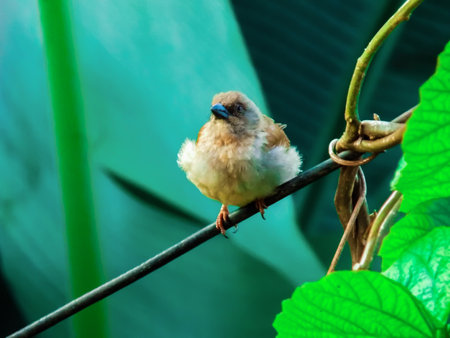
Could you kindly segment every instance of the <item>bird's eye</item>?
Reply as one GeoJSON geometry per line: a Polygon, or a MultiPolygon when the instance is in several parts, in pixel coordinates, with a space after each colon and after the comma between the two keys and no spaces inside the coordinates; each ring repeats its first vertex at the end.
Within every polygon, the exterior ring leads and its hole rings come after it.
{"type": "Polygon", "coordinates": [[[244,108],[242,104],[237,104],[236,107],[236,111],[240,113],[243,113],[244,112],[244,108]]]}

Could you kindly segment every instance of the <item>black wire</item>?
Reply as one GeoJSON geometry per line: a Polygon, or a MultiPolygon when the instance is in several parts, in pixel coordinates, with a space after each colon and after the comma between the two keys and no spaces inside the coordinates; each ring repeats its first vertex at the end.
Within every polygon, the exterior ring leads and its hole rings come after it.
{"type": "MultiPolygon", "coordinates": [[[[81,296],[7,337],[29,337],[37,334],[49,328],[93,304],[120,290],[184,254],[220,233],[216,228],[215,223],[212,223],[169,248],[134,268],[81,296]]],[[[278,187],[274,193],[265,199],[265,204],[268,206],[295,192],[337,169],[341,166],[330,159],[324,161],[312,168],[301,173],[296,177],[278,187]]],[[[224,227],[227,229],[259,212],[253,202],[233,212],[230,216],[230,221],[224,227]]],[[[347,152],[339,155],[344,158],[352,156],[351,153],[347,152]]]]}

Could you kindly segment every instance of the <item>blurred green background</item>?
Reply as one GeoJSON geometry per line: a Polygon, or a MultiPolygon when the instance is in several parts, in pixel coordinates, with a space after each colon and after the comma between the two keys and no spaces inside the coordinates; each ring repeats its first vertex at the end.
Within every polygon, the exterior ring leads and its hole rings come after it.
{"type": "MultiPolygon", "coordinates": [[[[347,88],[355,62],[372,35],[398,7],[402,1],[249,1],[127,1],[91,2],[82,0],[69,5],[86,130],[96,224],[94,247],[74,246],[77,253],[88,262],[91,248],[100,256],[99,278],[104,282],[138,264],[214,220],[221,205],[202,196],[176,165],[176,155],[185,137],[194,138],[200,126],[208,120],[210,100],[217,91],[242,90],[268,114],[288,125],[286,132],[303,155],[305,170],[327,157],[327,143],[343,131],[343,111],[347,88]]],[[[271,325],[283,299],[290,296],[296,285],[322,277],[341,236],[341,227],[334,212],[333,198],[337,177],[337,172],[269,208],[266,222],[255,216],[241,225],[228,241],[219,236],[104,301],[105,318],[96,324],[110,337],[270,337],[276,335],[271,325]]],[[[0,273],[0,335],[5,336],[72,299],[68,249],[71,236],[66,234],[61,189],[58,178],[57,152],[39,9],[37,1],[0,1],[0,273]]],[[[375,112],[387,121],[418,103],[418,87],[433,73],[437,55],[450,38],[450,2],[443,0],[425,0],[408,22],[395,31],[377,55],[367,75],[360,102],[360,118],[370,119],[375,112]]],[[[366,166],[369,208],[377,209],[388,195],[389,183],[401,153],[397,147],[366,166]]],[[[44,337],[81,336],[69,319],[40,335],[44,337]]],[[[342,258],[341,267],[348,267],[349,259],[342,258]]],[[[92,276],[77,276],[89,280],[92,276]]]]}

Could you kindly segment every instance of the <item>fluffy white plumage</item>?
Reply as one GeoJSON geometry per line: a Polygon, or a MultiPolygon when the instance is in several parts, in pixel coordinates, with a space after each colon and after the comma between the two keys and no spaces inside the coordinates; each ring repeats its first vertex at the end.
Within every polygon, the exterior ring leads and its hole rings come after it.
{"type": "Polygon", "coordinates": [[[300,172],[301,159],[295,147],[278,146],[267,150],[261,145],[265,143],[265,133],[261,132],[252,144],[240,146],[225,146],[211,151],[209,147],[197,146],[194,141],[187,139],[182,146],[178,156],[178,164],[186,173],[189,180],[196,185],[201,192],[208,197],[219,201],[223,204],[230,205],[243,206],[254,200],[265,197],[271,193],[277,186],[295,177],[300,172]]]}

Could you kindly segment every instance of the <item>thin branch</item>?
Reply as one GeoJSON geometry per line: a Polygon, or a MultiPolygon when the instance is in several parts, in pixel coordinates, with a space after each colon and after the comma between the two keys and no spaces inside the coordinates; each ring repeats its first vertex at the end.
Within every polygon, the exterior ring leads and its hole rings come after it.
{"type": "MultiPolygon", "coordinates": [[[[29,337],[37,334],[49,328],[80,311],[129,285],[184,254],[203,243],[221,233],[217,230],[214,222],[138,266],[70,302],[51,313],[34,322],[9,336],[10,337],[29,337]]],[[[339,168],[341,166],[329,159],[300,174],[293,179],[279,186],[273,194],[265,199],[265,204],[269,206],[339,168]]],[[[226,229],[245,220],[258,212],[253,202],[233,212],[230,216],[230,221],[224,225],[226,229]]],[[[354,158],[355,154],[350,152],[346,152],[340,155],[346,158],[354,158]]]]}
{"type": "Polygon", "coordinates": [[[372,224],[364,251],[361,257],[361,260],[353,266],[353,270],[359,270],[368,269],[373,258],[374,252],[379,240],[380,235],[385,224],[389,222],[392,217],[395,216],[397,211],[400,206],[402,199],[402,194],[395,190],[385,202],[381,208],[372,224]]]}
{"type": "Polygon", "coordinates": [[[364,175],[361,168],[358,166],[359,188],[359,195],[358,200],[345,227],[345,230],[331,263],[327,273],[327,275],[333,272],[341,255],[343,249],[346,241],[349,239],[349,235],[354,229],[355,224],[357,218],[364,203],[366,196],[367,189],[365,180],[364,175]]]}
{"type": "Polygon", "coordinates": [[[375,53],[392,31],[402,22],[408,20],[414,9],[418,7],[423,0],[407,0],[397,11],[380,29],[371,40],[361,56],[358,58],[350,84],[347,97],[345,111],[346,129],[338,144],[338,150],[342,150],[347,149],[347,144],[354,142],[358,137],[358,131],[360,123],[357,109],[359,96],[365,75],[368,67],[375,53]]]}

